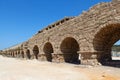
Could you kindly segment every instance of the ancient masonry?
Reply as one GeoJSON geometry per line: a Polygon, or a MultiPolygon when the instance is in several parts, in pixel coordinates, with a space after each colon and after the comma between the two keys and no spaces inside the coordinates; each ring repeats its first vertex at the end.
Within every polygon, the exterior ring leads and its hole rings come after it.
{"type": "Polygon", "coordinates": [[[66,17],[63,19],[58,21],[53,24],[47,26],[47,27],[40,31],[27,41],[13,47],[8,48],[4,50],[0,51],[1,55],[9,57],[21,58],[28,59],[37,59],[41,61],[47,61],[45,60],[52,62],[64,62],[73,63],[90,64],[95,65],[101,63],[103,63],[107,61],[111,61],[111,48],[115,42],[119,40],[120,38],[120,0],[113,0],[112,2],[102,3],[100,3],[94,6],[87,11],[76,17],[66,17]]]}

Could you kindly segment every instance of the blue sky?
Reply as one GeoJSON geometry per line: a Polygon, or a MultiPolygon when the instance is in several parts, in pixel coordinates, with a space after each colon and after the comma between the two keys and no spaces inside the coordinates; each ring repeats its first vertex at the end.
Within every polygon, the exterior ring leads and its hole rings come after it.
{"type": "Polygon", "coordinates": [[[107,2],[112,0],[0,0],[0,49],[3,49],[11,46],[22,42],[25,41],[34,35],[37,31],[54,22],[60,19],[65,17],[66,16],[76,16],[80,15],[82,11],[86,11],[87,10],[92,6],[100,2],[107,2]]]}

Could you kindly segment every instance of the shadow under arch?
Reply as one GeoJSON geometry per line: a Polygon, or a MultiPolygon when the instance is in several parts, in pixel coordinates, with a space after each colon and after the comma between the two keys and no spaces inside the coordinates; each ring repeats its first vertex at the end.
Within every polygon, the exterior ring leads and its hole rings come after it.
{"type": "MultiPolygon", "coordinates": [[[[113,62],[112,61],[111,49],[115,42],[117,42],[120,38],[120,24],[110,24],[112,25],[108,25],[100,29],[95,36],[93,40],[93,45],[94,49],[98,52],[99,56],[98,54],[98,61],[104,65],[106,65],[108,63],[113,64],[109,62],[113,62]]],[[[119,60],[118,62],[120,63],[119,60]]]]}
{"type": "Polygon", "coordinates": [[[60,46],[61,51],[63,54],[65,62],[69,63],[80,64],[79,58],[79,54],[77,53],[79,50],[79,44],[78,43],[74,38],[70,37],[66,37],[62,42],[60,46]]]}
{"type": "Polygon", "coordinates": [[[31,58],[30,51],[31,50],[27,49],[26,54],[27,58],[30,59],[31,58]]]}
{"type": "Polygon", "coordinates": [[[53,52],[53,47],[51,43],[49,42],[47,42],[44,46],[43,50],[46,56],[47,60],[48,61],[52,62],[52,54],[54,51],[53,52]]]}
{"type": "Polygon", "coordinates": [[[24,58],[24,51],[21,52],[21,57],[24,58]]]}
{"type": "Polygon", "coordinates": [[[38,59],[39,49],[37,45],[36,44],[33,48],[33,52],[36,59],[38,59]]]}

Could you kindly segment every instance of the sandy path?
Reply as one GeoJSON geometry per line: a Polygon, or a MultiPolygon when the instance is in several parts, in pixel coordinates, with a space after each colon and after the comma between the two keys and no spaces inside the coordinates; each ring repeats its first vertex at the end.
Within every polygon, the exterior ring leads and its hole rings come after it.
{"type": "Polygon", "coordinates": [[[85,75],[79,72],[74,70],[71,65],[71,67],[67,66],[69,65],[60,64],[52,63],[44,62],[40,62],[36,60],[26,61],[28,60],[18,60],[10,58],[6,58],[0,57],[0,80],[74,80],[72,79],[77,80],[89,80],[85,75]]]}
{"type": "Polygon", "coordinates": [[[11,58],[7,58],[0,56],[0,80],[120,80],[120,78],[119,73],[120,75],[120,70],[119,68],[105,67],[93,67],[89,66],[77,65],[62,63],[56,63],[42,62],[35,60],[19,60],[11,58]]]}

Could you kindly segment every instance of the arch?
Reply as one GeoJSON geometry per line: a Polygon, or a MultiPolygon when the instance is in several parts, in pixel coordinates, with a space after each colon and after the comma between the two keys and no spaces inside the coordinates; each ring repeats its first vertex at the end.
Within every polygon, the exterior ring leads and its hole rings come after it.
{"type": "Polygon", "coordinates": [[[51,63],[52,59],[53,47],[51,43],[49,42],[47,42],[44,46],[43,50],[46,56],[48,62],[49,60],[51,63]]]}
{"type": "Polygon", "coordinates": [[[26,52],[26,55],[29,60],[31,57],[29,48],[26,52]]]}
{"type": "Polygon", "coordinates": [[[36,44],[33,48],[33,52],[36,59],[38,59],[39,49],[37,45],[36,44]]]}
{"type": "Polygon", "coordinates": [[[79,54],[77,53],[79,50],[79,45],[77,41],[73,38],[72,37],[69,37],[65,38],[62,42],[60,46],[61,51],[63,54],[65,62],[78,64],[79,62],[79,54]]]}
{"type": "Polygon", "coordinates": [[[79,41],[80,37],[78,35],[75,35],[75,34],[68,34],[67,32],[65,35],[62,35],[62,37],[60,37],[60,41],[57,42],[58,45],[61,45],[61,41],[63,41],[65,38],[68,38],[68,37],[74,38],[76,41],[79,41]],[[64,37],[63,37],[64,36],[64,37]]]}
{"type": "Polygon", "coordinates": [[[112,59],[111,53],[111,49],[114,43],[118,41],[120,38],[120,24],[110,24],[112,25],[108,25],[100,29],[95,36],[93,42],[94,49],[99,52],[100,52],[98,60],[100,62],[103,64],[105,63],[103,62],[111,61],[112,59]]]}
{"type": "Polygon", "coordinates": [[[22,51],[21,54],[22,58],[24,58],[24,51],[22,51]]]}

